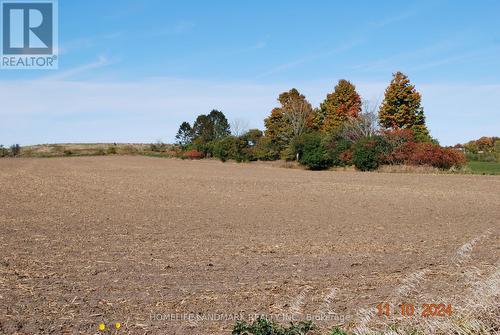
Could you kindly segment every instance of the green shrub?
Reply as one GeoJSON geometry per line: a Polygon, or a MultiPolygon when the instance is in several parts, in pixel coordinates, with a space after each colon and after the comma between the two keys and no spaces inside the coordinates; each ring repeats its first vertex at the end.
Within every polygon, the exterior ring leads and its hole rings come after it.
{"type": "Polygon", "coordinates": [[[64,155],[65,156],[72,156],[73,154],[73,152],[71,150],[67,149],[66,150],[65,149],[63,153],[64,155]]]}
{"type": "Polygon", "coordinates": [[[224,162],[230,159],[236,160],[238,162],[246,161],[250,160],[247,149],[247,142],[241,138],[233,136],[229,136],[214,143],[213,149],[213,153],[214,157],[218,158],[224,162]]]}
{"type": "Polygon", "coordinates": [[[233,328],[232,335],[251,335],[249,334],[258,335],[305,335],[310,333],[314,328],[314,326],[311,321],[302,321],[296,324],[292,324],[288,327],[283,326],[276,323],[265,318],[259,318],[251,324],[249,324],[243,321],[238,321],[233,328]]]}
{"type": "Polygon", "coordinates": [[[103,148],[99,148],[99,150],[98,148],[95,154],[101,156],[107,155],[106,154],[106,153],[104,149],[103,148]]]}
{"type": "Polygon", "coordinates": [[[328,155],[332,161],[332,166],[345,166],[352,165],[352,152],[351,148],[352,146],[352,142],[344,138],[341,138],[334,135],[330,135],[325,139],[324,143],[328,155]]]}
{"type": "Polygon", "coordinates": [[[152,143],[150,146],[150,150],[154,152],[163,152],[167,150],[167,145],[164,143],[160,141],[155,142],[157,143],[152,143]]]}
{"type": "Polygon", "coordinates": [[[158,144],[153,143],[151,144],[150,145],[150,150],[153,152],[160,152],[160,150],[158,146],[156,145],[158,144]]]}
{"type": "Polygon", "coordinates": [[[263,134],[261,130],[257,129],[250,129],[239,138],[241,138],[245,141],[246,141],[248,146],[250,147],[254,147],[259,141],[263,136],[263,134]]]}
{"type": "Polygon", "coordinates": [[[0,145],[0,157],[5,157],[9,155],[9,150],[2,145],[0,145]]]}
{"type": "Polygon", "coordinates": [[[315,132],[313,133],[306,133],[296,138],[292,143],[295,151],[299,156],[299,163],[307,167],[312,170],[323,170],[332,167],[332,160],[329,156],[323,142],[323,139],[320,133],[315,132]]]}
{"type": "Polygon", "coordinates": [[[354,166],[359,170],[364,171],[368,171],[375,170],[379,167],[382,160],[382,155],[387,149],[387,144],[382,137],[378,136],[374,136],[372,137],[368,137],[361,139],[354,145],[353,156],[352,158],[354,166]]]}
{"type": "Polygon", "coordinates": [[[265,161],[273,161],[279,159],[279,146],[268,137],[261,137],[257,142],[251,149],[253,157],[258,160],[265,161]]]}
{"type": "Polygon", "coordinates": [[[117,154],[116,145],[112,145],[108,147],[107,150],[107,154],[110,155],[117,154]]]}
{"type": "Polygon", "coordinates": [[[472,161],[493,162],[498,162],[500,157],[500,154],[493,152],[473,153],[467,152],[466,155],[467,160],[472,161]]]}
{"type": "Polygon", "coordinates": [[[289,145],[285,146],[285,148],[281,151],[280,156],[281,159],[286,161],[288,162],[293,161],[297,159],[297,154],[296,149],[293,143],[293,142],[289,145]]]}
{"type": "Polygon", "coordinates": [[[196,142],[189,146],[190,151],[197,151],[202,153],[204,157],[213,157],[214,155],[215,142],[211,140],[211,142],[204,143],[196,142]]]}

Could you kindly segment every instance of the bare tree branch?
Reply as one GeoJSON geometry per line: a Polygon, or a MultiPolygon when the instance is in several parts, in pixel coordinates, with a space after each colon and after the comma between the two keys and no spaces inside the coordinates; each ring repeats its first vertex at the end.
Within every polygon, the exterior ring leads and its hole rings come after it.
{"type": "Polygon", "coordinates": [[[249,127],[248,121],[243,119],[235,119],[231,122],[231,126],[230,127],[232,135],[239,137],[240,136],[247,132],[249,127]]]}
{"type": "Polygon", "coordinates": [[[284,116],[286,120],[290,123],[292,130],[292,136],[296,137],[302,134],[306,127],[307,121],[309,116],[312,112],[312,107],[307,101],[303,100],[292,100],[284,110],[284,116]]]}
{"type": "Polygon", "coordinates": [[[378,103],[373,103],[369,101],[365,100],[363,103],[363,111],[356,117],[349,117],[344,124],[341,133],[343,138],[355,142],[363,137],[369,137],[373,136],[377,134],[379,130],[377,111],[378,107],[378,103]]]}

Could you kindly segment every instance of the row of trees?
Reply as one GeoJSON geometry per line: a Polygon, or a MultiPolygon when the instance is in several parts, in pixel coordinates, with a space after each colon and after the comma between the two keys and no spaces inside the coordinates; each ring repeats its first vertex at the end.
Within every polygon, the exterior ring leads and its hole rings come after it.
{"type": "Polygon", "coordinates": [[[192,144],[198,146],[202,146],[210,142],[221,140],[230,135],[230,125],[225,115],[221,111],[213,110],[207,115],[203,114],[198,116],[192,127],[188,122],[183,122],[180,126],[179,130],[176,136],[176,142],[184,148],[192,144]]]}
{"type": "MultiPolygon", "coordinates": [[[[347,80],[341,79],[332,93],[328,94],[325,100],[321,103],[319,108],[313,109],[305,97],[295,89],[281,94],[278,99],[281,106],[274,109],[265,121],[266,130],[265,135],[270,137],[283,148],[294,138],[308,130],[317,131],[326,134],[340,131],[344,125],[360,119],[361,114],[373,114],[373,109],[367,102],[363,103],[353,84],[347,80]]],[[[380,126],[384,129],[411,129],[419,141],[431,141],[425,122],[424,112],[421,103],[421,96],[403,73],[397,71],[385,92],[385,97],[379,109],[378,115],[380,126]]],[[[361,119],[366,122],[366,115],[361,119]]],[[[371,121],[376,122],[372,117],[371,121]]]]}
{"type": "Polygon", "coordinates": [[[323,169],[335,165],[353,165],[363,170],[375,169],[380,164],[425,164],[446,168],[462,164],[462,159],[457,152],[443,149],[432,139],[426,126],[424,113],[421,103],[421,96],[404,73],[396,72],[385,92],[384,100],[379,107],[363,102],[354,85],[342,78],[318,108],[314,108],[296,88],[278,95],[279,104],[264,121],[265,131],[254,129],[242,134],[231,134],[231,127],[223,113],[216,110],[207,115],[199,115],[192,126],[187,122],[182,123],[176,136],[177,144],[184,150],[196,150],[207,156],[213,156],[221,159],[250,160],[272,160],[277,159],[296,160],[312,169],[323,169]],[[394,150],[405,152],[396,156],[394,150]]]}
{"type": "Polygon", "coordinates": [[[8,148],[6,148],[2,145],[0,145],[0,157],[14,157],[19,156],[21,152],[21,148],[19,144],[16,144],[12,145],[8,148]]]}
{"type": "Polygon", "coordinates": [[[199,115],[196,119],[192,127],[189,122],[182,122],[176,135],[176,143],[182,151],[181,157],[190,158],[210,157],[211,156],[219,158],[223,160],[232,159],[239,161],[266,160],[273,160],[279,158],[279,152],[277,147],[269,154],[266,152],[259,153],[258,148],[271,146],[271,138],[263,138],[263,131],[256,129],[242,130],[239,123],[234,126],[233,135],[231,135],[231,127],[225,115],[221,111],[213,110],[207,115],[199,115]]]}
{"type": "Polygon", "coordinates": [[[458,143],[455,147],[463,150],[468,160],[475,161],[500,162],[500,137],[482,137],[478,139],[470,141],[462,145],[458,143]]]}

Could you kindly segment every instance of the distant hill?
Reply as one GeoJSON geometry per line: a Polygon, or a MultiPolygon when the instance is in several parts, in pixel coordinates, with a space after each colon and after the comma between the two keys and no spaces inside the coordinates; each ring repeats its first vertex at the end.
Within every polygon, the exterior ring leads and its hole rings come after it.
{"type": "Polygon", "coordinates": [[[454,147],[463,149],[465,153],[468,160],[475,161],[496,162],[500,162],[500,137],[482,137],[478,139],[470,141],[464,144],[459,144],[454,147]]]}
{"type": "Polygon", "coordinates": [[[22,147],[20,157],[49,157],[72,156],[84,156],[107,155],[114,154],[123,155],[146,154],[158,152],[164,152],[170,150],[171,146],[163,143],[153,144],[114,143],[67,143],[63,144],[45,144],[22,147]]]}

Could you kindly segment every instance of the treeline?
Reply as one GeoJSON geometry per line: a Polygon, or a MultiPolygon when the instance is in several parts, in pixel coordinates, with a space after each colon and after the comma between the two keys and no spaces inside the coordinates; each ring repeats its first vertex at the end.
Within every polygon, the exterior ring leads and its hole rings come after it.
{"type": "Polygon", "coordinates": [[[379,107],[363,102],[354,85],[346,80],[340,80],[333,90],[318,107],[314,108],[296,88],[278,95],[279,104],[264,121],[265,130],[252,129],[239,136],[231,135],[231,128],[227,119],[223,113],[214,109],[210,114],[198,116],[192,126],[187,122],[182,123],[176,136],[177,144],[182,152],[193,158],[215,157],[225,161],[232,158],[237,161],[272,160],[295,160],[313,170],[327,169],[334,166],[346,166],[353,165],[360,170],[373,170],[384,164],[428,165],[444,169],[461,166],[466,162],[463,153],[453,148],[443,148],[430,135],[426,125],[424,111],[421,105],[421,96],[403,73],[397,71],[386,90],[384,99],[379,107]]]}
{"type": "Polygon", "coordinates": [[[19,156],[21,152],[21,148],[19,144],[15,144],[7,148],[2,145],[0,145],[0,157],[14,157],[19,156]]]}
{"type": "Polygon", "coordinates": [[[494,162],[500,162],[500,137],[482,137],[478,139],[470,141],[464,144],[458,144],[454,147],[464,151],[467,159],[471,161],[494,162]]]}

